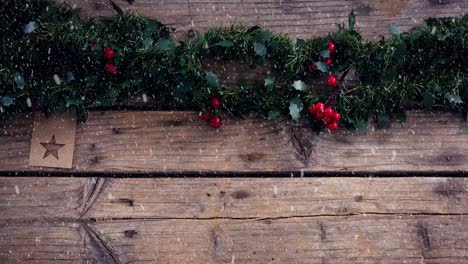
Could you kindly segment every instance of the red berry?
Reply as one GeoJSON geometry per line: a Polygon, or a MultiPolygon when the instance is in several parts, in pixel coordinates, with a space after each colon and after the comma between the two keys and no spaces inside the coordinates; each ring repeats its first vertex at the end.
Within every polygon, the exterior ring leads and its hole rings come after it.
{"type": "Polygon", "coordinates": [[[332,119],[333,121],[338,123],[341,117],[339,113],[338,112],[334,112],[332,116],[332,119]]]}
{"type": "Polygon", "coordinates": [[[317,67],[315,63],[311,63],[309,66],[310,73],[311,72],[316,72],[317,71],[317,67]]]}
{"type": "Polygon", "coordinates": [[[326,58],[325,57],[324,62],[327,66],[331,66],[332,64],[333,63],[331,58],[326,58]]]}
{"type": "Polygon", "coordinates": [[[222,123],[222,119],[218,116],[213,116],[210,120],[210,124],[213,128],[217,128],[221,127],[222,123]]]}
{"type": "Polygon", "coordinates": [[[330,52],[330,54],[332,54],[336,52],[336,47],[334,43],[330,41],[331,42],[327,42],[327,45],[330,52]]]}
{"type": "Polygon", "coordinates": [[[330,117],[324,117],[323,120],[323,124],[327,127],[331,124],[331,120],[332,121],[330,117]]]}
{"type": "Polygon", "coordinates": [[[315,106],[316,110],[316,112],[320,112],[323,113],[324,111],[325,106],[324,105],[322,102],[318,102],[315,106]]]}
{"type": "Polygon", "coordinates": [[[106,60],[111,60],[115,55],[115,51],[111,48],[113,47],[108,46],[104,48],[104,58],[108,59],[106,60]]]}
{"type": "Polygon", "coordinates": [[[105,65],[105,72],[109,74],[114,75],[116,74],[118,70],[116,66],[111,62],[110,62],[105,65]]]}
{"type": "Polygon", "coordinates": [[[221,107],[221,100],[219,99],[220,98],[215,97],[211,98],[210,102],[211,104],[214,109],[219,110],[221,107]]]}
{"type": "Polygon", "coordinates": [[[311,105],[309,108],[309,114],[314,115],[315,115],[316,111],[316,106],[315,105],[311,105]]]}
{"type": "Polygon", "coordinates": [[[327,81],[327,85],[331,87],[336,87],[338,83],[336,77],[331,75],[332,76],[329,76],[327,81]]]}
{"type": "Polygon", "coordinates": [[[328,128],[330,131],[334,131],[338,129],[338,123],[336,122],[331,123],[329,126],[328,124],[328,128]]]}
{"type": "Polygon", "coordinates": [[[329,119],[331,119],[334,112],[332,109],[333,108],[328,107],[324,109],[324,118],[329,119]]]}

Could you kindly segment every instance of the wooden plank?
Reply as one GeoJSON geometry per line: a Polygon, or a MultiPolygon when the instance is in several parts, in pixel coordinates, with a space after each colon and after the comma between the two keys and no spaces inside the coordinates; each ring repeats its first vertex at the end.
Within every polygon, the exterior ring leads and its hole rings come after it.
{"type": "Polygon", "coordinates": [[[198,113],[192,112],[124,111],[90,112],[90,119],[85,123],[78,125],[73,170],[42,169],[28,166],[32,118],[23,116],[18,116],[4,122],[0,139],[0,171],[30,171],[82,173],[86,172],[179,173],[193,173],[200,174],[216,172],[223,173],[292,173],[298,176],[327,172],[334,173],[390,173],[413,172],[425,173],[436,172],[462,173],[468,170],[468,147],[467,124],[460,114],[445,113],[409,112],[405,127],[393,121],[388,129],[378,130],[371,126],[368,132],[355,132],[343,129],[331,134],[325,132],[316,136],[307,125],[291,123],[287,118],[275,121],[270,121],[263,119],[251,119],[241,120],[230,117],[225,118],[224,126],[218,130],[210,128],[207,124],[198,118],[198,113]]]}
{"type": "Polygon", "coordinates": [[[0,263],[4,264],[11,263],[55,263],[59,264],[64,263],[116,263],[112,254],[87,225],[79,222],[67,221],[53,222],[36,221],[34,222],[19,222],[4,224],[0,224],[0,263]]]}
{"type": "MultiPolygon", "coordinates": [[[[463,0],[436,1],[429,0],[358,0],[354,1],[342,0],[328,1],[324,0],[308,1],[281,1],[271,0],[265,1],[247,0],[228,0],[218,1],[196,0],[182,0],[170,1],[156,0],[134,1],[115,0],[117,4],[125,9],[133,10],[153,18],[156,18],[173,28],[177,37],[185,37],[189,29],[204,31],[211,27],[220,25],[227,26],[234,24],[241,24],[247,26],[260,25],[278,33],[287,33],[292,37],[307,38],[320,35],[325,35],[329,32],[335,30],[339,24],[347,25],[349,11],[354,10],[357,16],[357,29],[370,39],[377,39],[379,35],[387,34],[387,28],[391,25],[397,25],[406,30],[422,24],[424,20],[430,17],[458,16],[468,13],[468,3],[463,0]]],[[[64,0],[83,9],[83,16],[108,16],[113,13],[108,0],[88,0],[84,1],[72,0],[64,0]]]]}
{"type": "Polygon", "coordinates": [[[61,221],[95,219],[131,219],[135,218],[154,219],[195,219],[226,218],[235,219],[325,216],[338,216],[362,214],[440,214],[450,215],[468,214],[468,178],[462,178],[327,178],[163,178],[139,179],[33,177],[0,177],[0,222],[7,222],[48,220],[61,221]]]}
{"type": "Polygon", "coordinates": [[[92,194],[97,181],[95,178],[76,178],[44,177],[0,177],[0,217],[0,222],[5,221],[25,221],[55,219],[78,219],[84,209],[85,204],[92,194]]]}
{"type": "Polygon", "coordinates": [[[467,216],[389,216],[367,215],[368,216],[295,218],[256,220],[154,220],[98,222],[94,225],[96,232],[114,253],[122,263],[144,262],[161,263],[405,263],[465,263],[468,258],[468,233],[466,228],[468,221],[467,216]]]}
{"type": "Polygon", "coordinates": [[[367,214],[468,214],[468,178],[462,178],[224,178],[218,179],[210,178],[160,179],[108,179],[91,209],[87,213],[86,218],[100,219],[123,218],[160,218],[164,219],[189,218],[201,219],[214,218],[270,218],[344,215],[367,214]]]}

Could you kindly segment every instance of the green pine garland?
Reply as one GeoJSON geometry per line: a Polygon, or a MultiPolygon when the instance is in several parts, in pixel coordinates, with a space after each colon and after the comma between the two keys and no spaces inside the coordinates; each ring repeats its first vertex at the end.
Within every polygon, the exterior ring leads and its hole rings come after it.
{"type": "Polygon", "coordinates": [[[239,26],[227,28],[213,28],[197,37],[178,42],[170,38],[169,30],[159,22],[133,13],[125,13],[116,6],[117,16],[83,22],[75,10],[66,5],[43,0],[4,0],[0,5],[0,116],[4,117],[11,113],[39,107],[48,111],[73,111],[83,117],[87,109],[111,106],[116,103],[144,95],[154,100],[160,109],[178,109],[205,110],[213,96],[222,98],[223,112],[242,117],[252,114],[260,114],[271,119],[283,114],[290,114],[294,120],[306,115],[308,106],[319,101],[326,102],[342,114],[342,124],[356,128],[365,128],[370,115],[377,117],[379,126],[384,126],[392,114],[404,121],[404,111],[413,108],[424,109],[431,108],[453,111],[466,111],[468,104],[468,14],[461,18],[428,19],[425,26],[417,27],[406,33],[398,32],[398,28],[391,27],[392,36],[373,43],[367,42],[354,28],[354,13],[350,14],[349,29],[341,28],[325,37],[292,40],[284,35],[277,35],[258,27],[246,28],[239,26]],[[238,80],[234,87],[224,86],[213,72],[206,71],[203,66],[204,60],[240,61],[244,67],[252,68],[262,65],[271,65],[272,72],[259,81],[238,80]],[[106,73],[103,51],[109,45],[116,53],[112,61],[118,69],[115,75],[106,73]],[[340,82],[337,88],[327,87],[322,77],[335,74],[340,82]],[[358,82],[350,87],[343,80],[352,74],[358,77],[358,82]],[[331,56],[327,50],[329,40],[336,44],[337,52],[331,56]],[[325,66],[323,59],[332,56],[332,67],[325,66]],[[319,69],[310,71],[311,64],[319,69]]]}

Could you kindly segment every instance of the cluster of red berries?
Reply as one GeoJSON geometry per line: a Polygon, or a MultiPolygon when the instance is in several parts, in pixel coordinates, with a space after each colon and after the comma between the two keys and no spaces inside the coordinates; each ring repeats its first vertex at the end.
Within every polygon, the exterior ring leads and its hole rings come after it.
{"type": "Polygon", "coordinates": [[[104,69],[106,73],[113,75],[115,75],[116,74],[118,70],[114,63],[113,64],[112,59],[115,55],[115,51],[110,46],[106,46],[104,49],[104,53],[103,56],[107,61],[104,69]]]}
{"type": "Polygon", "coordinates": [[[319,102],[314,105],[314,104],[309,107],[309,113],[313,116],[318,120],[322,120],[323,124],[331,131],[334,131],[338,129],[338,124],[341,117],[339,113],[334,111],[331,107],[325,107],[325,105],[321,102],[319,102]]]}
{"type": "Polygon", "coordinates": [[[213,128],[217,128],[221,127],[222,123],[222,119],[219,115],[219,111],[221,108],[221,100],[217,97],[213,97],[210,101],[211,107],[215,110],[213,111],[209,108],[206,113],[200,114],[200,118],[206,121],[208,121],[213,128]]]}
{"type": "MultiPolygon", "coordinates": [[[[327,80],[327,85],[334,88],[335,87],[338,85],[338,82],[336,77],[332,75],[330,75],[327,80]]],[[[330,56],[334,54],[336,51],[336,47],[334,43],[334,42],[329,41],[331,42],[327,42],[328,49],[330,53],[330,56]]],[[[333,61],[331,57],[326,57],[328,58],[324,58],[324,64],[328,66],[332,66],[333,65],[333,61]]],[[[310,71],[315,72],[317,69],[317,67],[314,62],[309,66],[310,70],[310,71]]]]}

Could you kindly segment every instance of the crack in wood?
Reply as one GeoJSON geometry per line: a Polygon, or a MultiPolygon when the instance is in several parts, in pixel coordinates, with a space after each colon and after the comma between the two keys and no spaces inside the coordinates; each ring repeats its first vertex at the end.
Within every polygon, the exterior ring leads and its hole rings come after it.
{"type": "Polygon", "coordinates": [[[309,165],[311,154],[314,147],[313,137],[312,132],[308,129],[302,127],[298,127],[292,126],[291,131],[291,141],[294,148],[298,154],[297,157],[305,166],[309,165]]]}
{"type": "Polygon", "coordinates": [[[99,259],[99,263],[104,263],[121,264],[119,257],[114,253],[112,249],[100,236],[96,230],[92,227],[86,223],[82,223],[82,228],[85,234],[89,240],[93,250],[96,255],[99,259]]]}
{"type": "Polygon", "coordinates": [[[96,201],[103,190],[103,186],[104,186],[107,180],[107,178],[103,178],[99,177],[101,178],[91,178],[85,182],[85,184],[83,194],[83,201],[82,208],[79,219],[82,219],[93,205],[96,201]],[[91,189],[89,192],[86,190],[91,189]]]}

